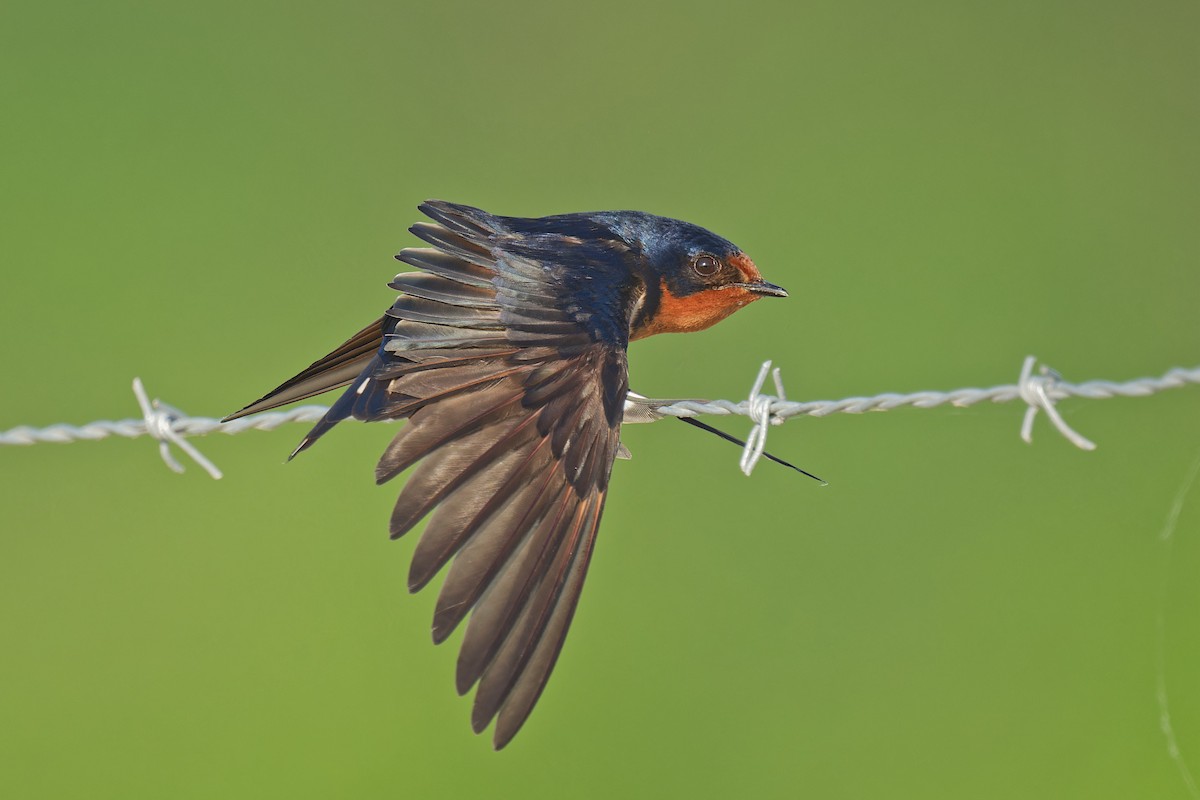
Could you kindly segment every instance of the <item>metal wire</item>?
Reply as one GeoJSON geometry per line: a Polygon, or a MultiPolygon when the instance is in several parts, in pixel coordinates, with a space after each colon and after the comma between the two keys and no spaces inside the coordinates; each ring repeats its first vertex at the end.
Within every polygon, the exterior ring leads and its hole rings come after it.
{"type": "MultiPolygon", "coordinates": [[[[650,422],[667,417],[687,417],[703,415],[737,415],[750,417],[755,424],[747,441],[740,467],[748,476],[764,450],[768,428],[796,416],[820,417],[838,413],[858,414],[870,411],[885,411],[908,406],[925,409],[945,405],[964,407],[983,402],[1001,403],[1022,400],[1027,406],[1021,430],[1022,438],[1031,442],[1032,423],[1038,412],[1044,412],[1058,431],[1075,445],[1089,451],[1097,445],[1069,427],[1055,408],[1055,402],[1068,398],[1101,399],[1116,397],[1143,397],[1170,389],[1200,384],[1200,367],[1171,369],[1159,377],[1140,378],[1124,382],[1097,380],[1076,384],[1063,381],[1057,372],[1044,366],[1035,373],[1036,358],[1026,357],[1017,383],[983,388],[964,388],[945,392],[927,391],[907,394],[885,393],[874,396],[800,402],[786,400],[778,368],[774,371],[776,396],[760,392],[772,365],[769,361],[763,365],[747,400],[655,400],[631,393],[625,408],[625,423],[650,422]]],[[[192,417],[159,400],[149,401],[139,379],[134,379],[134,388],[143,412],[142,419],[102,420],[80,425],[59,424],[42,427],[21,426],[0,432],[0,445],[25,445],[99,440],[111,437],[135,438],[150,435],[160,443],[160,454],[171,469],[182,472],[182,466],[170,455],[169,444],[177,445],[216,479],[222,473],[184,439],[216,432],[231,436],[250,430],[271,430],[294,422],[315,423],[329,408],[316,405],[302,406],[283,411],[262,413],[225,423],[216,418],[192,417]]]]}

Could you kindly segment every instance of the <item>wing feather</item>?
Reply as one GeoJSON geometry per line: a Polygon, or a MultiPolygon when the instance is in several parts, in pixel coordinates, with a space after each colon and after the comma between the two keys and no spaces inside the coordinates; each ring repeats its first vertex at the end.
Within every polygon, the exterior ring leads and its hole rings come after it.
{"type": "Polygon", "coordinates": [[[423,532],[414,554],[410,570],[409,587],[414,591],[424,587],[458,551],[475,529],[469,524],[495,499],[505,500],[500,493],[503,486],[510,485],[509,479],[514,470],[527,461],[529,445],[503,453],[492,460],[488,470],[476,472],[468,478],[460,491],[455,491],[439,505],[423,532]]]}
{"type": "MultiPolygon", "coordinates": [[[[524,480],[526,473],[515,472],[510,480],[520,485],[504,505],[498,506],[494,503],[481,510],[471,525],[476,532],[471,535],[452,564],[439,596],[435,612],[433,630],[435,642],[442,642],[456,628],[480,599],[498,573],[507,565],[513,554],[532,529],[561,498],[568,485],[558,471],[546,469],[543,459],[531,464],[527,470],[529,480],[524,480]]],[[[531,463],[546,444],[544,438],[531,456],[531,463]]],[[[460,693],[465,693],[469,687],[460,687],[460,693]]]]}
{"type": "MultiPolygon", "coordinates": [[[[434,509],[445,497],[478,471],[491,468],[500,455],[512,449],[512,442],[533,420],[514,417],[504,422],[483,428],[469,434],[453,447],[444,447],[426,456],[406,482],[392,513],[390,529],[394,537],[402,536],[434,509]]],[[[504,500],[502,490],[495,495],[495,501],[504,500]]]]}
{"type": "Polygon", "coordinates": [[[442,269],[448,270],[446,276],[478,286],[490,286],[491,265],[494,259],[488,249],[467,240],[440,226],[426,223],[417,223],[410,228],[410,232],[430,244],[436,249],[420,248],[407,248],[397,255],[397,260],[436,274],[443,274],[442,269]]]}
{"type": "Polygon", "coordinates": [[[504,709],[532,654],[542,639],[549,617],[558,603],[581,538],[589,507],[595,498],[575,498],[562,530],[557,535],[548,537],[542,551],[535,583],[515,623],[500,644],[495,656],[485,668],[476,691],[472,722],[477,732],[487,726],[495,715],[504,709]]]}
{"type": "MultiPolygon", "coordinates": [[[[502,568],[480,597],[470,617],[460,650],[457,668],[457,683],[460,693],[464,693],[480,680],[494,662],[505,642],[514,637],[513,632],[530,596],[544,575],[548,573],[555,545],[569,529],[580,502],[580,497],[564,484],[542,518],[524,537],[514,555],[502,568]]],[[[486,712],[493,702],[502,702],[503,694],[490,699],[477,694],[473,717],[490,719],[493,714],[486,712]]],[[[508,686],[493,686],[493,694],[506,691],[508,686]]]]}
{"type": "Polygon", "coordinates": [[[516,413],[523,395],[519,388],[510,388],[480,408],[475,395],[461,395],[444,400],[434,406],[425,406],[412,415],[410,424],[398,433],[385,451],[376,468],[376,481],[381,483],[400,473],[434,450],[469,433],[486,422],[495,420],[506,413],[516,413]]]}
{"type": "Polygon", "coordinates": [[[425,272],[412,272],[398,274],[388,286],[408,295],[460,306],[494,309],[498,307],[495,301],[494,291],[490,285],[486,287],[474,287],[425,272]]]}
{"type": "Polygon", "coordinates": [[[454,305],[418,297],[404,296],[398,300],[388,312],[388,316],[399,318],[409,321],[462,328],[470,328],[490,331],[503,329],[499,309],[491,309],[454,305]]]}
{"type": "Polygon", "coordinates": [[[538,640],[531,643],[532,649],[499,713],[494,740],[497,748],[502,748],[515,736],[525,722],[543,691],[563,646],[568,629],[576,608],[590,561],[605,498],[603,492],[592,499],[583,523],[581,534],[566,570],[566,578],[552,606],[548,607],[546,624],[538,640]]]}

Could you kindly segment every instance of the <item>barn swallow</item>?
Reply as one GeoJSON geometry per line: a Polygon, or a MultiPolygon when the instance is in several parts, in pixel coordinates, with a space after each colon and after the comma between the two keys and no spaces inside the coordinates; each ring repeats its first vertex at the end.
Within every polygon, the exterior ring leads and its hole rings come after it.
{"type": "Polygon", "coordinates": [[[397,539],[429,516],[413,557],[407,586],[414,593],[450,564],[433,616],[433,640],[440,644],[470,614],[457,663],[457,690],[463,695],[477,684],[471,724],[478,734],[496,718],[493,745],[502,749],[521,728],[540,696],[563,644],[588,569],[615,459],[623,448],[619,439],[628,386],[627,345],[650,335],[703,330],[761,297],[787,297],[785,289],[764,280],[754,262],[731,242],[690,223],[636,211],[580,213],[531,218],[497,216],[473,207],[431,200],[418,207],[433,223],[418,222],[409,231],[432,247],[403,249],[395,258],[419,271],[399,273],[388,286],[402,293],[388,311],[325,357],[227,420],[262,411],[350,384],[292,454],[305,450],[342,419],[409,421],[386,448],[374,471],[381,484],[412,468],[391,515],[390,536],[397,539]]]}

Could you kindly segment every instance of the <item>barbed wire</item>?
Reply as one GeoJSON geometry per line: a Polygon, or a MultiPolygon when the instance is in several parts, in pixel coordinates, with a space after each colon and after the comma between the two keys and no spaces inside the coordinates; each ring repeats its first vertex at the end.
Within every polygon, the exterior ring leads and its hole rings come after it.
{"type": "MultiPolygon", "coordinates": [[[[1061,434],[1080,449],[1093,450],[1097,445],[1069,427],[1055,408],[1055,402],[1068,398],[1101,399],[1116,397],[1143,397],[1166,390],[1200,383],[1200,367],[1171,369],[1159,377],[1146,377],[1123,382],[1096,380],[1075,384],[1064,381],[1059,373],[1043,364],[1035,375],[1036,357],[1025,358],[1017,383],[983,388],[964,388],[945,392],[885,393],[872,396],[800,402],[787,400],[778,368],[773,371],[776,395],[761,393],[767,376],[772,373],[770,360],[763,364],[746,400],[650,399],[631,392],[625,404],[625,423],[647,423],[668,417],[692,417],[702,415],[736,415],[749,417],[755,425],[746,440],[739,467],[749,476],[764,451],[768,428],[798,416],[822,417],[837,413],[859,414],[871,411],[885,411],[907,406],[924,409],[945,405],[965,407],[984,402],[1001,403],[1021,400],[1027,405],[1020,432],[1022,439],[1031,444],[1034,419],[1041,410],[1061,434]]],[[[313,423],[325,416],[328,406],[311,405],[257,414],[225,423],[216,418],[192,417],[158,399],[150,401],[140,379],[135,378],[132,387],[142,411],[142,418],[113,421],[101,420],[81,425],[57,424],[39,428],[24,425],[0,433],[0,445],[26,445],[100,440],[112,437],[135,438],[149,435],[159,442],[160,455],[171,470],[182,473],[184,467],[171,455],[170,444],[176,445],[217,480],[222,472],[185,439],[215,433],[234,435],[250,430],[270,430],[295,422],[313,423]]]]}

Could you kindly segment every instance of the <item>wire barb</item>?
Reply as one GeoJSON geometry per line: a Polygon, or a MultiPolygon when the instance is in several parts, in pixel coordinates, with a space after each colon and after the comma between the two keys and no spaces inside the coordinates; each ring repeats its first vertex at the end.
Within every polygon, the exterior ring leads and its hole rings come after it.
{"type": "Polygon", "coordinates": [[[748,416],[755,424],[748,435],[739,464],[741,470],[748,478],[764,452],[769,425],[782,424],[783,420],[773,414],[772,410],[775,400],[786,402],[786,395],[782,383],[780,368],[775,368],[772,374],[777,393],[776,397],[761,394],[761,390],[768,374],[771,370],[772,362],[768,359],[762,365],[748,397],[747,404],[748,416]]]}
{"type": "Polygon", "coordinates": [[[1073,444],[1081,449],[1089,451],[1096,449],[1096,444],[1080,434],[1069,426],[1055,408],[1052,392],[1062,383],[1061,375],[1046,365],[1042,365],[1037,376],[1033,375],[1033,369],[1037,360],[1035,356],[1027,356],[1023,364],[1018,383],[1019,396],[1028,404],[1024,417],[1020,434],[1025,443],[1032,444],[1032,431],[1034,420],[1039,410],[1044,411],[1058,431],[1073,444]]]}
{"type": "Polygon", "coordinates": [[[147,434],[158,440],[160,456],[169,469],[177,473],[184,473],[184,467],[174,457],[170,450],[170,444],[175,444],[214,479],[218,480],[222,478],[222,472],[195,447],[183,438],[175,428],[177,421],[186,418],[186,414],[157,398],[150,400],[139,377],[134,377],[132,385],[133,390],[143,414],[147,434]]]}

